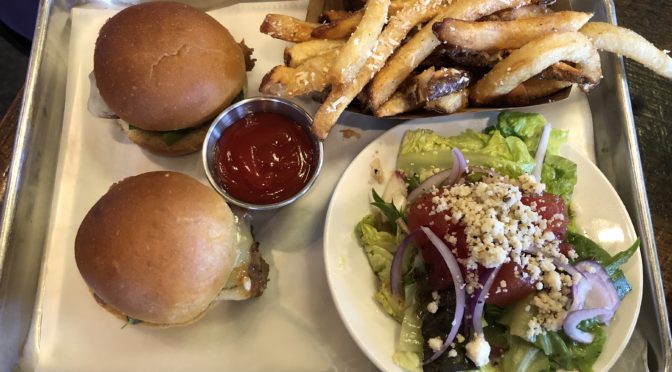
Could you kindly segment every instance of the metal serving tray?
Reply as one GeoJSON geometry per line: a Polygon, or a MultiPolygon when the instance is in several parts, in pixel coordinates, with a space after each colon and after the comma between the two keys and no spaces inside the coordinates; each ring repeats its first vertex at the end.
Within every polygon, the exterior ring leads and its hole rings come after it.
{"type": "MultiPolygon", "coordinates": [[[[39,337],[33,325],[41,319],[41,273],[46,265],[44,249],[55,184],[55,178],[61,133],[63,125],[70,30],[70,12],[73,7],[115,7],[139,1],[42,0],[40,8],[13,157],[9,173],[0,229],[0,370],[22,370],[35,365],[39,351],[24,346],[39,337]]],[[[641,314],[638,325],[648,341],[648,369],[655,371],[668,371],[671,365],[672,342],[641,165],[626,79],[622,60],[612,55],[602,55],[604,80],[589,97],[594,127],[594,145],[597,164],[619,193],[627,208],[642,242],[641,248],[645,282],[641,314]]],[[[595,12],[595,20],[616,22],[614,6],[610,0],[576,0],[571,2],[574,9],[595,12]]],[[[233,2],[202,0],[189,2],[200,8],[210,9],[229,5],[233,2]]]]}

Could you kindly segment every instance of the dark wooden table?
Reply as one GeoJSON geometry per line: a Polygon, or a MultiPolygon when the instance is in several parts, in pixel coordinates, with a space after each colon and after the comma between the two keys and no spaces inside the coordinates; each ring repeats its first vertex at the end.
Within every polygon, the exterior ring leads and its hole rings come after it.
{"type": "MultiPolygon", "coordinates": [[[[655,75],[635,62],[625,61],[646,182],[649,201],[661,268],[672,268],[672,82],[655,75]]],[[[630,28],[642,35],[662,49],[672,50],[672,0],[614,0],[620,25],[630,28]]],[[[16,99],[0,123],[0,195],[4,194],[8,164],[11,158],[13,142],[21,101],[22,92],[18,92],[16,99]]],[[[672,299],[672,270],[662,269],[667,299],[672,299]]],[[[672,302],[668,300],[668,312],[672,313],[672,302]]]]}

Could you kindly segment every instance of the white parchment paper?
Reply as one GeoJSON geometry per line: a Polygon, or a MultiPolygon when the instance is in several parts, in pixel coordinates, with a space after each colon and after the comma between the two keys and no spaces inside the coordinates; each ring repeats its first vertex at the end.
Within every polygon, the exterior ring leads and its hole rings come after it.
{"type": "MultiPolygon", "coordinates": [[[[375,120],[356,114],[345,114],[325,144],[326,156],[323,171],[314,188],[294,205],[272,212],[254,215],[255,231],[264,256],[271,266],[269,286],[262,297],[242,303],[223,303],[216,307],[199,322],[186,328],[162,330],[126,327],[96,304],[79,274],[74,261],[74,238],[80,223],[87,211],[115,181],[147,171],[166,169],[187,173],[207,183],[198,154],[177,158],[165,158],[153,155],[132,144],[114,122],[92,117],[85,108],[89,90],[88,75],[92,68],[93,50],[99,28],[116,11],[74,8],[72,12],[72,32],[70,45],[66,104],[47,251],[41,307],[35,325],[37,337],[28,345],[27,353],[39,356],[35,368],[44,371],[109,371],[234,370],[238,371],[265,370],[281,371],[370,370],[375,369],[349,336],[335,310],[324,273],[322,245],[325,212],[332,191],[342,172],[359,151],[391,125],[393,121],[375,120]],[[347,139],[339,132],[346,127],[356,130],[361,136],[347,139]]],[[[304,18],[307,0],[240,4],[209,12],[229,29],[237,40],[244,39],[253,49],[258,64],[249,75],[249,95],[258,95],[258,86],[265,72],[282,62],[284,43],[259,33],[259,26],[267,13],[280,13],[304,18]]],[[[569,129],[571,146],[594,160],[591,114],[583,94],[574,93],[563,102],[527,109],[543,113],[555,127],[569,129]]],[[[464,114],[486,122],[494,117],[493,113],[464,114]]],[[[422,119],[430,125],[446,119],[422,119]]],[[[316,105],[302,102],[313,113],[316,105]]],[[[449,120],[459,120],[459,114],[449,120]]]]}

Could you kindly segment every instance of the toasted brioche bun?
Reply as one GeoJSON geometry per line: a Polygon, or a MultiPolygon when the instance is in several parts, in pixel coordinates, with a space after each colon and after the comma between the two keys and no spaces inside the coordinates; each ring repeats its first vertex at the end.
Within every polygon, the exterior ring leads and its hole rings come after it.
{"type": "Polygon", "coordinates": [[[223,199],[210,188],[181,173],[163,171],[146,173],[125,179],[113,185],[88,212],[81,224],[75,240],[75,260],[80,273],[91,290],[110,310],[141,321],[161,326],[182,325],[201,317],[216,298],[231,274],[237,255],[235,236],[236,229],[233,214],[223,199]]]}
{"type": "Polygon", "coordinates": [[[170,145],[165,142],[162,136],[161,132],[152,132],[141,130],[131,129],[127,122],[119,121],[120,126],[131,141],[140,146],[154,153],[165,156],[180,156],[195,152],[200,150],[210,125],[204,125],[192,129],[176,142],[170,145]]]}
{"type": "Polygon", "coordinates": [[[109,19],[100,30],[94,53],[94,73],[100,94],[109,108],[125,121],[136,127],[151,131],[167,131],[199,126],[223,110],[241,90],[245,82],[245,64],[243,52],[226,28],[209,15],[188,5],[171,2],[151,2],[128,7],[109,19]]]}

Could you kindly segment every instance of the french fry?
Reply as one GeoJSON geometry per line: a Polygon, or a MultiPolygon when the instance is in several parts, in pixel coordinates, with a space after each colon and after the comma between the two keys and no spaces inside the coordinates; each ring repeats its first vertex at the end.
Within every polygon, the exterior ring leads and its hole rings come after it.
{"type": "Polygon", "coordinates": [[[387,20],[387,16],[390,0],[368,0],[363,15],[356,29],[347,42],[334,62],[329,73],[329,78],[332,85],[337,85],[355,78],[362,65],[364,64],[376,45],[377,40],[387,20]]]}
{"type": "Polygon", "coordinates": [[[268,35],[276,39],[292,42],[302,42],[311,40],[311,32],[320,25],[316,23],[306,22],[290,16],[277,14],[267,14],[260,27],[260,32],[268,35]]]}
{"type": "Polygon", "coordinates": [[[510,106],[526,106],[543,97],[547,97],[555,93],[572,85],[574,83],[570,82],[553,80],[542,80],[533,78],[519,85],[506,95],[505,102],[510,106]]]}
{"type": "Polygon", "coordinates": [[[496,49],[516,49],[532,40],[549,33],[560,32],[578,31],[593,15],[588,13],[569,11],[562,11],[538,17],[505,21],[493,21],[471,22],[448,18],[433,25],[433,30],[438,39],[449,44],[478,51],[484,51],[496,49]]]}
{"type": "Polygon", "coordinates": [[[389,8],[388,13],[390,17],[395,15],[402,10],[405,5],[409,2],[405,0],[392,0],[389,8]]]}
{"type": "Polygon", "coordinates": [[[333,86],[331,91],[315,115],[312,129],[318,138],[325,139],[331,128],[336,122],[341,114],[350,103],[362,90],[372,78],[384,65],[386,61],[413,27],[434,17],[437,13],[442,0],[414,0],[404,7],[399,13],[392,17],[378,39],[376,52],[369,57],[355,79],[347,84],[333,86]]]}
{"type": "Polygon", "coordinates": [[[580,70],[563,62],[559,62],[550,66],[537,75],[536,76],[539,80],[560,81],[581,84],[590,84],[591,82],[580,70]]]}
{"type": "Polygon", "coordinates": [[[399,86],[422,61],[429,56],[440,43],[434,34],[432,28],[433,24],[446,18],[451,18],[465,20],[475,20],[503,9],[521,6],[530,4],[532,0],[459,0],[448,5],[441,11],[405,44],[388,61],[384,68],[380,70],[369,86],[371,108],[377,108],[390,97],[399,86]]]}
{"type": "Polygon", "coordinates": [[[672,58],[664,51],[660,50],[640,35],[628,29],[601,22],[590,22],[583,27],[580,32],[587,36],[598,49],[622,55],[632,59],[642,64],[656,73],[669,79],[672,79],[672,58]]]}
{"type": "Polygon", "coordinates": [[[436,71],[434,67],[431,67],[418,74],[409,78],[391,98],[377,109],[373,112],[376,116],[381,117],[391,116],[421,108],[425,102],[418,96],[418,92],[422,89],[419,87],[425,87],[436,71]]]}
{"type": "MultiPolygon", "coordinates": [[[[471,100],[477,104],[487,104],[502,96],[506,95],[520,84],[534,76],[549,66],[560,61],[567,61],[576,63],[578,68],[589,80],[593,84],[597,84],[601,78],[601,69],[599,55],[589,39],[579,32],[567,32],[563,33],[550,34],[532,41],[514,51],[506,58],[500,62],[480,80],[476,83],[470,93],[471,100]]],[[[587,89],[591,86],[583,86],[582,89],[587,89]]]]}
{"type": "Polygon", "coordinates": [[[309,59],[295,68],[284,66],[277,66],[264,76],[260,85],[259,91],[265,94],[281,96],[302,96],[321,91],[325,89],[328,84],[327,73],[338,50],[333,50],[324,54],[309,59]]]}
{"type": "Polygon", "coordinates": [[[468,83],[468,79],[460,79],[464,76],[463,72],[453,71],[448,72],[448,77],[446,69],[436,70],[432,67],[411,78],[401,86],[403,87],[393,94],[389,100],[384,103],[375,111],[375,115],[379,117],[388,117],[415,110],[422,108],[429,110],[446,114],[455,112],[465,107],[468,103],[468,96],[466,87],[468,83]],[[427,91],[437,84],[442,84],[442,88],[437,90],[432,96],[428,95],[427,91]],[[450,83],[445,79],[451,79],[450,83]]]}
{"type": "Polygon", "coordinates": [[[389,117],[416,110],[422,108],[422,104],[405,92],[397,91],[390,97],[391,98],[378,108],[375,114],[378,117],[389,117]]]}
{"type": "Polygon", "coordinates": [[[295,44],[289,47],[285,48],[284,57],[285,65],[291,67],[296,67],[312,57],[318,56],[340,48],[346,43],[341,40],[310,40],[305,42],[295,44]]]}
{"type": "Polygon", "coordinates": [[[318,39],[331,39],[335,40],[348,38],[357,28],[362,19],[364,12],[363,10],[359,10],[339,19],[320,26],[314,29],[311,34],[312,37],[318,39]]]}
{"type": "Polygon", "coordinates": [[[352,13],[345,10],[325,10],[322,16],[328,23],[335,22],[343,18],[349,17],[352,13]]]}
{"type": "Polygon", "coordinates": [[[488,21],[507,21],[530,18],[541,16],[548,14],[553,13],[553,11],[547,7],[543,5],[539,4],[533,4],[529,5],[523,6],[516,8],[503,10],[484,18],[483,20],[488,21]]]}
{"type": "Polygon", "coordinates": [[[444,114],[450,114],[461,110],[467,107],[469,99],[468,98],[468,89],[464,88],[465,89],[460,90],[433,100],[428,101],[424,106],[425,109],[432,111],[438,112],[444,114]]]}

